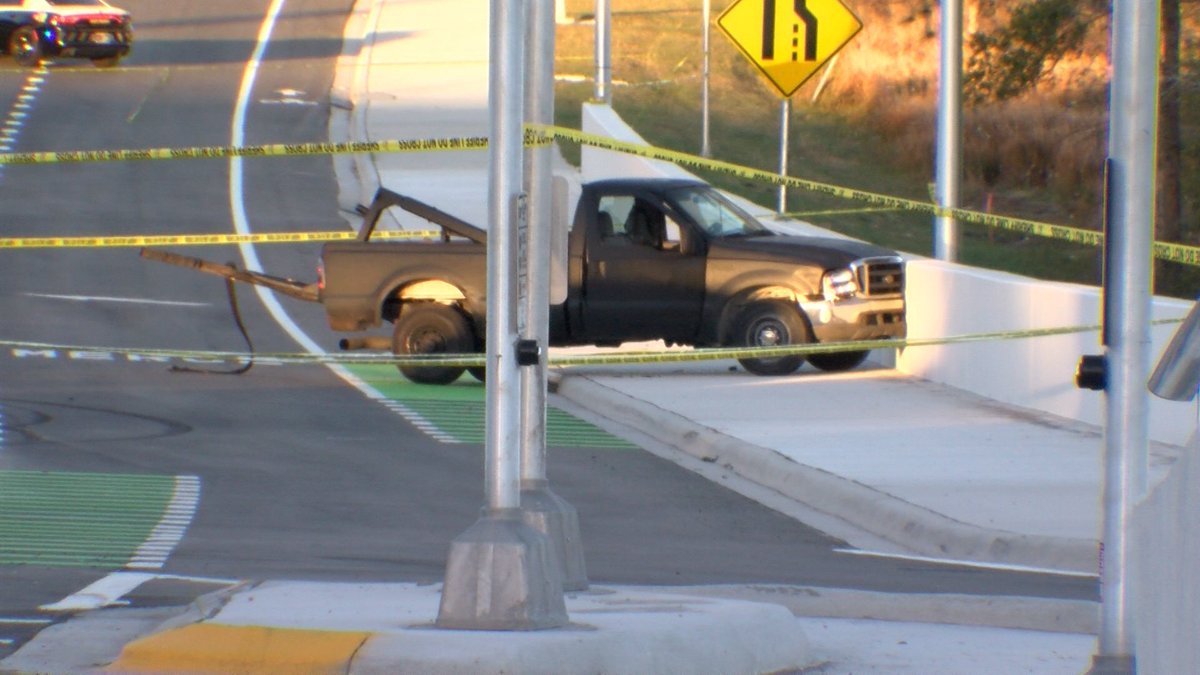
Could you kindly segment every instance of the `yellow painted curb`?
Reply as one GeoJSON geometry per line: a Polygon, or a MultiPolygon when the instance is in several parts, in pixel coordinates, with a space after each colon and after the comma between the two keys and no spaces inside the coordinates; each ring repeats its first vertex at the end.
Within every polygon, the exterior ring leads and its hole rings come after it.
{"type": "Polygon", "coordinates": [[[127,673],[138,672],[171,673],[286,673],[307,674],[348,672],[350,659],[372,634],[366,632],[306,630],[199,623],[158,633],[131,642],[124,647],[118,659],[106,668],[107,672],[127,673]]]}

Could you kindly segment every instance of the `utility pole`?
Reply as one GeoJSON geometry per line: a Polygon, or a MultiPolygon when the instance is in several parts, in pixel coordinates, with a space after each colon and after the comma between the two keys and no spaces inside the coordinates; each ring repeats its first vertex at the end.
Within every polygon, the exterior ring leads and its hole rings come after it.
{"type": "Polygon", "coordinates": [[[611,38],[611,0],[596,0],[595,13],[594,57],[596,70],[593,97],[594,101],[610,105],[612,101],[611,38]]]}
{"type": "Polygon", "coordinates": [[[1094,675],[1134,675],[1136,668],[1132,599],[1132,518],[1134,506],[1146,493],[1149,438],[1147,385],[1150,369],[1150,279],[1154,216],[1159,42],[1159,8],[1157,0],[1114,0],[1111,33],[1111,73],[1108,158],[1104,292],[1104,336],[1106,368],[1106,404],[1104,505],[1100,577],[1102,611],[1098,647],[1090,672],[1094,675]]]}
{"type": "MultiPolygon", "coordinates": [[[[961,161],[962,25],[962,0],[941,0],[940,43],[940,72],[938,93],[937,141],[935,179],[937,205],[944,209],[958,208],[962,170],[961,161]]],[[[953,262],[958,259],[958,227],[955,217],[948,215],[937,215],[934,224],[934,255],[936,259],[953,262]]]]}
{"type": "Polygon", "coordinates": [[[530,630],[559,627],[567,624],[560,566],[547,537],[524,523],[520,510],[520,367],[528,367],[529,354],[518,348],[518,278],[520,270],[519,235],[523,228],[527,201],[521,191],[523,147],[525,0],[491,0],[490,28],[489,103],[490,110],[487,269],[488,274],[486,348],[485,492],[486,504],[478,521],[451,543],[437,623],[438,628],[484,630],[530,630]]]}
{"type": "MultiPolygon", "coordinates": [[[[559,563],[564,591],[581,591],[588,587],[577,512],[570,504],[550,489],[546,469],[546,435],[547,371],[545,358],[538,358],[536,364],[521,368],[521,509],[524,522],[547,537],[559,563]]],[[[521,343],[535,346],[544,353],[549,342],[550,268],[553,219],[552,196],[552,176],[553,148],[549,143],[526,148],[524,174],[528,203],[529,222],[524,235],[527,268],[522,303],[524,321],[520,322],[521,343]]],[[[532,124],[552,125],[554,121],[554,56],[555,38],[554,0],[529,0],[525,103],[525,119],[532,124]]]]}

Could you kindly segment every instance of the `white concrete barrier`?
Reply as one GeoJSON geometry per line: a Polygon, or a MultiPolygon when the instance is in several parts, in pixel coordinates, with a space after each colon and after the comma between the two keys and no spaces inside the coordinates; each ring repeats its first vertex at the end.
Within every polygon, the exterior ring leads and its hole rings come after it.
{"type": "Polygon", "coordinates": [[[1134,599],[1133,615],[1138,673],[1200,673],[1200,585],[1196,573],[1196,561],[1200,559],[1200,461],[1195,444],[1175,462],[1167,477],[1152,489],[1150,495],[1136,507],[1133,524],[1135,562],[1132,583],[1134,599]]]}
{"type": "MultiPolygon", "coordinates": [[[[1028,329],[1099,325],[1102,304],[1098,287],[1050,282],[907,255],[909,259],[907,281],[909,337],[928,338],[1028,329]]],[[[1076,389],[1073,376],[1082,355],[1102,353],[1098,330],[1078,334],[908,348],[897,355],[897,370],[1008,403],[1095,425],[1103,425],[1103,393],[1076,389]]],[[[647,176],[696,177],[674,164],[586,146],[582,149],[582,174],[585,181],[607,178],[647,176]]],[[[1185,405],[1150,397],[1150,439],[1180,447],[1192,441],[1197,427],[1197,404],[1185,405]]],[[[582,131],[633,143],[647,143],[606,104],[583,105],[582,131]]],[[[1164,298],[1154,298],[1152,319],[1183,318],[1192,303],[1164,298]]],[[[1176,328],[1174,323],[1152,327],[1152,358],[1156,360],[1176,328]]]]}
{"type": "MultiPolygon", "coordinates": [[[[931,338],[1018,330],[1100,325],[1101,318],[1101,293],[1097,287],[1044,281],[928,259],[910,260],[907,267],[907,315],[910,338],[931,338]]],[[[897,370],[982,395],[992,399],[1100,426],[1104,421],[1104,394],[1075,387],[1074,372],[1082,355],[1103,353],[1098,330],[1059,336],[1013,339],[907,348],[897,358],[897,370]]],[[[1150,435],[1153,440],[1178,446],[1187,445],[1196,430],[1196,405],[1184,405],[1150,397],[1150,435]]],[[[1153,299],[1152,319],[1183,318],[1191,307],[1191,302],[1162,298],[1153,299]]],[[[1151,357],[1156,360],[1177,328],[1176,324],[1162,324],[1151,328],[1151,357]]]]}
{"type": "MultiPolygon", "coordinates": [[[[696,179],[695,175],[669,162],[639,157],[620,152],[583,145],[581,152],[581,171],[584,182],[610,178],[654,177],[689,178],[696,179]]],[[[584,103],[581,128],[583,132],[603,136],[630,143],[646,144],[645,140],[630,127],[606,104],[584,103]]]]}

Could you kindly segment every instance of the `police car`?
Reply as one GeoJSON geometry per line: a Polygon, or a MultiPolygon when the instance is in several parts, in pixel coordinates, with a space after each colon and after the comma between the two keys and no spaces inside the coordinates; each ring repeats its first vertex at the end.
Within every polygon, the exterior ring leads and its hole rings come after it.
{"type": "Polygon", "coordinates": [[[60,58],[87,58],[99,67],[113,67],[130,52],[133,36],[131,17],[127,11],[110,5],[103,0],[0,0],[0,47],[21,66],[36,67],[44,60],[60,58]]]}

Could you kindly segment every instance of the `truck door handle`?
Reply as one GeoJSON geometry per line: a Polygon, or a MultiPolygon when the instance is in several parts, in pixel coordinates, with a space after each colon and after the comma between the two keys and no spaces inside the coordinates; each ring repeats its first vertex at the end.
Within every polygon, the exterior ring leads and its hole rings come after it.
{"type": "Polygon", "coordinates": [[[598,267],[599,275],[603,277],[606,275],[607,266],[606,261],[599,261],[598,267]]]}

